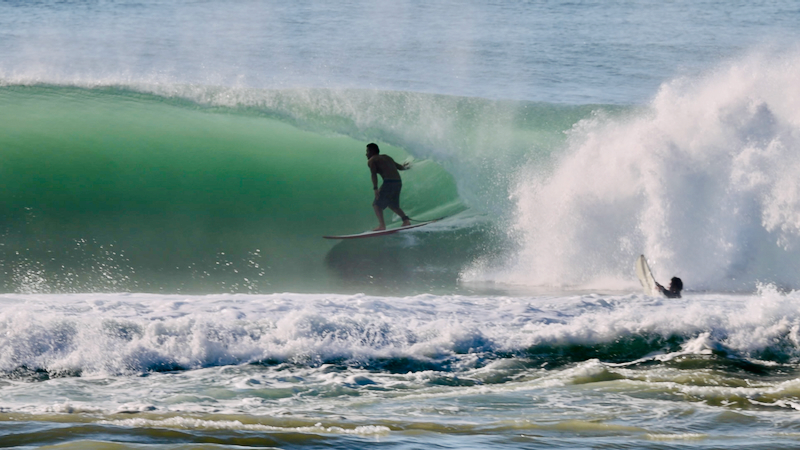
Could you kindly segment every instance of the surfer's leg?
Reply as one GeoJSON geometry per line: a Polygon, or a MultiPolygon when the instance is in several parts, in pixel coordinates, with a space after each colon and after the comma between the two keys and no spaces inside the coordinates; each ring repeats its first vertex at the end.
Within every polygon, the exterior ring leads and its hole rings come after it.
{"type": "Polygon", "coordinates": [[[379,221],[379,226],[372,231],[378,231],[385,230],[386,228],[383,211],[387,206],[391,206],[393,199],[393,192],[399,187],[399,183],[389,182],[384,181],[373,204],[374,210],[379,221]]]}
{"type": "Polygon", "coordinates": [[[389,184],[390,190],[387,194],[387,206],[402,219],[402,226],[407,226],[411,225],[410,220],[399,206],[400,200],[400,194],[402,186],[401,182],[389,184]]]}
{"type": "Polygon", "coordinates": [[[383,209],[378,205],[373,203],[373,207],[379,222],[379,226],[372,231],[379,231],[387,229],[385,223],[384,218],[383,209]]]}
{"type": "Polygon", "coordinates": [[[407,226],[411,225],[410,220],[399,206],[395,207],[396,206],[389,206],[390,209],[399,216],[402,220],[402,226],[407,226]]]}

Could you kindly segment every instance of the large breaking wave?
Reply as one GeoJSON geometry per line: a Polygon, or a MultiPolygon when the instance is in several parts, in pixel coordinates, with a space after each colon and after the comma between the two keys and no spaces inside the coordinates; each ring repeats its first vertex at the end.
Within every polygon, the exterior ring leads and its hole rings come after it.
{"type": "Polygon", "coordinates": [[[476,257],[500,251],[505,240],[495,225],[511,211],[506,195],[515,163],[537,152],[545,155],[564,139],[560,132],[588,113],[590,107],[564,107],[396,92],[337,90],[265,90],[176,85],[119,85],[81,82],[70,85],[44,85],[17,80],[0,87],[2,124],[3,246],[4,287],[8,291],[41,292],[130,291],[159,292],[314,292],[380,290],[415,292],[455,288],[459,272],[476,257]],[[364,146],[368,141],[380,142],[384,151],[400,161],[413,160],[413,169],[404,173],[403,207],[415,220],[458,215],[437,226],[403,237],[337,244],[322,240],[321,235],[359,232],[375,226],[364,146]]]}
{"type": "Polygon", "coordinates": [[[187,85],[93,82],[45,85],[7,78],[1,89],[4,221],[4,287],[8,291],[280,292],[346,292],[378,290],[400,293],[464,290],[513,285],[607,289],[636,289],[631,264],[638,254],[646,253],[659,280],[679,275],[689,290],[755,291],[757,282],[774,283],[784,289],[796,289],[800,260],[800,186],[798,92],[794,77],[799,58],[792,54],[754,56],[725,64],[702,78],[680,79],[664,84],[650,105],[625,107],[596,105],[573,106],[369,90],[306,89],[274,90],[187,85]],[[436,227],[402,237],[334,245],[319,239],[320,235],[357,232],[374,226],[362,146],[374,140],[398,160],[414,160],[414,169],[405,173],[403,204],[414,218],[456,216],[436,227]]]}

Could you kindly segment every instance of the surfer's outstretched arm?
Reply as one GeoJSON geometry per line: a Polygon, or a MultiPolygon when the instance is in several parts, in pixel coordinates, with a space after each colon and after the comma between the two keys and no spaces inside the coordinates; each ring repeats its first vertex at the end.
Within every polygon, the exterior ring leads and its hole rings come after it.
{"type": "Polygon", "coordinates": [[[669,298],[681,298],[681,291],[683,287],[682,281],[678,277],[674,277],[671,281],[670,288],[668,289],[656,282],[656,286],[662,294],[669,298]]]}

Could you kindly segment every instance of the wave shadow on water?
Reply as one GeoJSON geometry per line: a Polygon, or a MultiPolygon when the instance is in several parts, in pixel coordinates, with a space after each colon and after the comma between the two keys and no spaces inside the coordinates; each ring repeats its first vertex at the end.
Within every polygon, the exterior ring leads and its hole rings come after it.
{"type": "Polygon", "coordinates": [[[398,233],[381,237],[345,240],[335,245],[325,256],[325,266],[345,288],[390,294],[405,294],[417,292],[443,293],[456,292],[477,293],[480,288],[462,285],[459,276],[465,268],[479,258],[498,257],[508,246],[491,224],[478,224],[468,228],[428,231],[423,229],[413,232],[398,233]]]}

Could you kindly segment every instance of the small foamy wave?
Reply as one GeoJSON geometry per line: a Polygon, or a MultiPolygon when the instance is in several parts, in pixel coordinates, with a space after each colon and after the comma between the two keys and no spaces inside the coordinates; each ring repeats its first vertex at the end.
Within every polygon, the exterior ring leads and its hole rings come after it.
{"type": "Polygon", "coordinates": [[[143,428],[165,428],[199,430],[238,430],[268,432],[299,433],[308,434],[341,434],[365,436],[387,436],[391,431],[388,427],[375,425],[357,426],[353,428],[347,428],[336,426],[325,426],[321,423],[307,426],[278,426],[255,423],[243,423],[238,420],[210,420],[182,417],[173,417],[164,419],[145,419],[139,418],[115,420],[107,420],[96,422],[99,424],[128,427],[143,428]]]}

